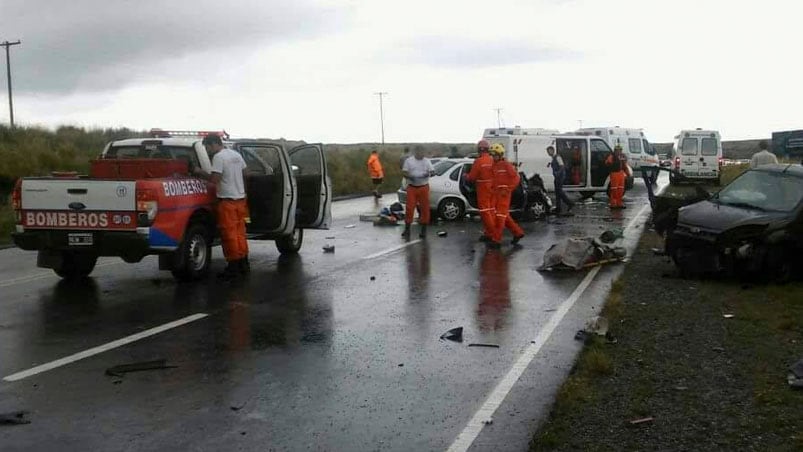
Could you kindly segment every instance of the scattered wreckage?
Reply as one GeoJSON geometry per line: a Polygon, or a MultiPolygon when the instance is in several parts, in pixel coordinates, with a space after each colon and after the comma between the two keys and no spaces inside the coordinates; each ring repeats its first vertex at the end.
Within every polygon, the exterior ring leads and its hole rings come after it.
{"type": "Polygon", "coordinates": [[[684,275],[714,274],[723,272],[740,278],[753,277],[768,280],[788,281],[798,274],[803,250],[803,165],[778,164],[764,166],[747,171],[717,193],[710,195],[698,186],[693,196],[676,199],[661,194],[656,201],[653,218],[656,231],[664,235],[666,251],[684,275]]]}
{"type": "Polygon", "coordinates": [[[621,243],[624,232],[620,229],[604,231],[599,237],[569,238],[552,246],[545,252],[543,265],[537,270],[541,271],[564,270],[579,270],[609,263],[625,261],[628,252],[621,243]]]}

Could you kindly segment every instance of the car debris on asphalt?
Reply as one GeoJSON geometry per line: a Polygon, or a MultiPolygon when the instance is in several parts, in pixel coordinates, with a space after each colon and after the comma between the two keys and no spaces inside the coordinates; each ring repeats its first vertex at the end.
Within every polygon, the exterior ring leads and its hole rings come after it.
{"type": "Polygon", "coordinates": [[[448,235],[447,231],[446,231],[440,230],[442,231],[438,231],[437,234],[440,237],[446,237],[448,235]]]}
{"type": "Polygon", "coordinates": [[[21,425],[30,424],[31,422],[27,417],[28,411],[15,411],[17,412],[4,413],[0,413],[0,425],[21,425]]]}
{"type": "Polygon", "coordinates": [[[334,253],[335,251],[335,246],[330,244],[323,246],[323,252],[326,253],[334,253]]]}
{"type": "Polygon", "coordinates": [[[500,346],[496,344],[476,343],[471,343],[467,346],[472,347],[477,347],[496,348],[500,348],[500,346]]]}
{"type": "Polygon", "coordinates": [[[445,333],[440,336],[440,339],[444,340],[448,340],[458,342],[463,342],[463,327],[457,327],[449,330],[445,333]]]}
{"type": "Polygon", "coordinates": [[[803,390],[803,358],[789,368],[790,372],[788,375],[788,383],[790,388],[795,389],[803,390]]]}
{"type": "Polygon", "coordinates": [[[160,360],[148,361],[134,363],[114,366],[106,369],[105,373],[107,376],[120,377],[127,373],[143,371],[176,368],[179,366],[167,365],[165,358],[160,360]]]}
{"type": "Polygon", "coordinates": [[[605,231],[598,237],[569,238],[559,243],[553,245],[545,252],[543,265],[537,269],[540,271],[565,270],[580,270],[609,263],[624,261],[628,252],[622,245],[623,231],[619,229],[605,231]]]}
{"type": "Polygon", "coordinates": [[[350,224],[343,227],[346,229],[352,229],[356,227],[356,225],[352,224],[350,224]]]}

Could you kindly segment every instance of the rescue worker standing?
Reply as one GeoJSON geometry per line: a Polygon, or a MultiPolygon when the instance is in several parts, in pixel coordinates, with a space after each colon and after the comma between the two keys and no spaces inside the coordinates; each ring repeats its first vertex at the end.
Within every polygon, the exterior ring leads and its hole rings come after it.
{"type": "Polygon", "coordinates": [[[379,189],[383,181],[384,174],[377,150],[373,150],[371,153],[367,162],[368,171],[374,187],[373,194],[375,198],[381,198],[382,196],[379,189]]]}
{"type": "Polygon", "coordinates": [[[434,175],[434,170],[433,166],[428,158],[424,157],[424,149],[420,146],[416,146],[414,153],[414,157],[406,159],[404,163],[402,172],[408,183],[406,190],[407,197],[406,201],[405,224],[405,228],[402,237],[409,238],[411,225],[416,208],[418,206],[419,214],[419,223],[421,227],[419,238],[425,238],[427,226],[430,221],[429,191],[429,178],[434,175]]]}
{"type": "Polygon", "coordinates": [[[502,144],[497,143],[491,146],[490,151],[494,161],[492,185],[495,209],[496,213],[496,223],[493,235],[487,245],[492,248],[500,248],[502,236],[506,226],[513,234],[512,244],[517,244],[524,236],[524,232],[516,222],[510,217],[509,212],[511,198],[513,190],[520,184],[520,177],[515,168],[504,158],[505,150],[502,144]]]}
{"type": "Polygon", "coordinates": [[[563,190],[563,186],[566,175],[566,167],[561,157],[556,152],[554,146],[548,146],[546,150],[552,161],[548,165],[552,170],[554,181],[554,187],[556,202],[556,213],[560,215],[568,215],[574,206],[574,202],[571,201],[563,190]],[[566,213],[562,212],[561,205],[565,202],[567,206],[566,213]]]}
{"type": "Polygon", "coordinates": [[[485,242],[489,241],[493,237],[496,226],[496,222],[492,188],[494,159],[489,155],[490,143],[485,140],[481,140],[478,144],[478,158],[474,160],[470,171],[466,177],[466,181],[475,183],[479,212],[484,228],[483,234],[480,238],[480,241],[485,242]]]}
{"type": "Polygon", "coordinates": [[[606,158],[605,163],[609,170],[610,177],[609,188],[609,209],[625,209],[623,198],[625,190],[625,183],[628,169],[626,157],[623,155],[621,145],[617,144],[614,149],[614,152],[606,158]]]}
{"type": "Polygon", "coordinates": [[[223,250],[227,265],[224,271],[217,276],[226,279],[231,279],[240,274],[248,273],[250,269],[248,261],[248,246],[246,238],[246,219],[248,210],[246,198],[246,164],[242,156],[233,150],[224,147],[220,135],[207,135],[202,142],[207,151],[212,157],[212,170],[211,175],[198,168],[194,174],[212,181],[216,185],[217,203],[217,220],[220,231],[223,250]]]}

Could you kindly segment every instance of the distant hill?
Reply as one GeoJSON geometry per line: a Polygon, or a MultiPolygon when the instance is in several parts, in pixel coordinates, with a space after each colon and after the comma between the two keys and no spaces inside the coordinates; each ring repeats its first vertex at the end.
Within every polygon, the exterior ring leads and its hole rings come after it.
{"type": "MultiPolygon", "coordinates": [[[[748,159],[755,153],[759,151],[759,145],[760,139],[754,139],[756,140],[724,141],[722,142],[724,158],[737,160],[738,159],[748,159]]],[[[664,154],[668,155],[671,153],[673,144],[671,143],[656,143],[654,145],[658,154],[664,154]]],[[[766,138],[767,143],[771,145],[771,140],[766,138]]]]}

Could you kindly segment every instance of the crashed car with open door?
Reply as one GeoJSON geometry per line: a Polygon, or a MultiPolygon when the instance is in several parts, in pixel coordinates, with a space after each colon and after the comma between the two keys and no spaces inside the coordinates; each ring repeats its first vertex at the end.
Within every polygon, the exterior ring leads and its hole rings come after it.
{"type": "Polygon", "coordinates": [[[274,240],[279,251],[284,254],[298,252],[303,244],[303,229],[328,229],[331,223],[332,188],[322,144],[306,144],[286,151],[278,144],[256,141],[236,141],[227,144],[242,155],[247,165],[247,189],[250,220],[246,228],[250,239],[274,240]]]}
{"type": "Polygon", "coordinates": [[[725,271],[740,277],[757,277],[763,280],[787,281],[799,273],[803,259],[803,165],[776,164],[762,166],[744,173],[719,192],[706,200],[680,208],[678,213],[677,224],[667,236],[666,249],[683,274],[701,274],[725,271]]]}

